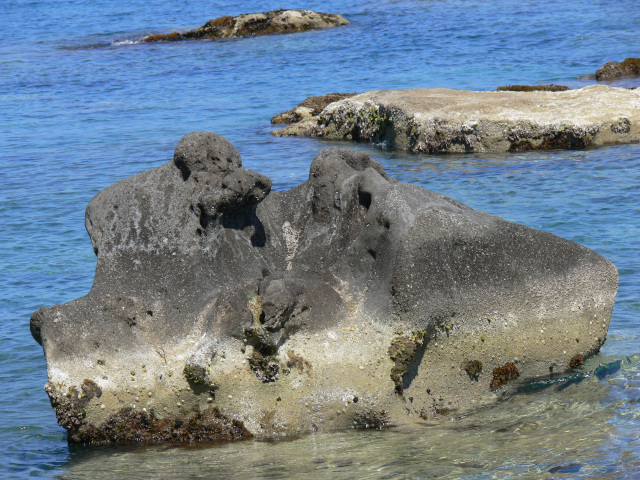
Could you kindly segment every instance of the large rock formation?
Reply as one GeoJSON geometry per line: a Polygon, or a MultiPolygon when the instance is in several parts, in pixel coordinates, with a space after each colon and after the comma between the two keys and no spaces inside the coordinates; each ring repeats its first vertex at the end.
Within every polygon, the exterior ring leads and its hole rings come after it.
{"type": "Polygon", "coordinates": [[[601,256],[575,243],[479,212],[445,196],[390,179],[381,166],[364,154],[336,148],[323,150],[311,163],[309,180],[286,192],[273,193],[270,179],[242,167],[239,152],[222,137],[208,132],[194,132],[181,139],[172,162],[119,182],[97,194],[86,210],[86,226],[98,258],[93,289],[85,297],[33,313],[30,330],[45,351],[49,380],[45,389],[70,442],[192,441],[290,435],[315,430],[405,423],[490,401],[519,381],[579,366],[578,360],[597,352],[605,340],[617,286],[617,269],[601,256]]]}
{"type": "Polygon", "coordinates": [[[287,10],[282,9],[264,13],[244,14],[233,17],[229,16],[220,17],[209,21],[196,29],[183,32],[174,32],[166,34],[156,34],[145,37],[143,42],[159,42],[204,39],[213,39],[234,38],[281,33],[293,33],[345,25],[350,24],[345,18],[339,15],[314,12],[310,10],[287,10]]]}
{"type": "Polygon", "coordinates": [[[574,90],[517,92],[511,91],[480,92],[437,89],[388,90],[367,92],[329,104],[319,115],[305,118],[273,133],[278,136],[307,136],[333,139],[375,142],[386,148],[425,153],[448,152],[497,152],[560,149],[574,149],[611,143],[636,142],[640,140],[640,91],[597,85],[574,90]]]}

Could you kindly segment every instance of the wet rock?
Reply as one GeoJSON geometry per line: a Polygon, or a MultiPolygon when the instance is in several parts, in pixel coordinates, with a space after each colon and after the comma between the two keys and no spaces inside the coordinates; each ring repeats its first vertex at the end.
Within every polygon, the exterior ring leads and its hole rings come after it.
{"type": "Polygon", "coordinates": [[[305,118],[273,133],[277,136],[302,136],[375,143],[384,148],[423,153],[497,152],[560,149],[576,149],[611,143],[629,143],[640,141],[640,91],[597,85],[574,90],[567,90],[557,86],[534,87],[512,86],[493,92],[478,92],[437,89],[389,90],[368,92],[330,103],[318,116],[305,118]]]}
{"type": "Polygon", "coordinates": [[[635,76],[640,75],[640,58],[627,58],[622,62],[608,62],[602,67],[596,71],[596,80],[601,81],[611,80],[626,76],[635,76]]]}
{"type": "Polygon", "coordinates": [[[552,92],[569,90],[569,87],[561,85],[551,84],[549,85],[513,85],[501,86],[496,89],[496,91],[513,91],[520,92],[543,91],[548,91],[552,92]]]}
{"type": "MultiPolygon", "coordinates": [[[[173,161],[116,183],[97,194],[86,209],[86,226],[98,260],[91,292],[81,298],[33,313],[30,326],[34,339],[43,345],[49,378],[45,391],[71,443],[191,441],[272,437],[322,429],[400,424],[496,400],[479,370],[496,371],[506,359],[521,358],[518,369],[524,378],[547,375],[551,364],[569,366],[575,354],[585,358],[598,351],[605,340],[617,286],[617,269],[601,256],[574,243],[472,209],[448,197],[392,179],[369,155],[333,148],[321,151],[311,163],[308,181],[286,192],[272,192],[270,179],[244,168],[238,151],[223,138],[210,132],[193,132],[178,142],[173,161]]],[[[515,377],[508,372],[493,377],[515,377]]]]}
{"type": "Polygon", "coordinates": [[[186,40],[235,38],[243,37],[283,33],[293,33],[345,25],[350,24],[345,18],[339,15],[314,12],[310,10],[287,10],[282,9],[264,13],[244,14],[233,17],[229,16],[220,17],[209,21],[197,29],[181,32],[174,32],[166,34],[156,34],[145,37],[143,42],[164,42],[186,40]]]}

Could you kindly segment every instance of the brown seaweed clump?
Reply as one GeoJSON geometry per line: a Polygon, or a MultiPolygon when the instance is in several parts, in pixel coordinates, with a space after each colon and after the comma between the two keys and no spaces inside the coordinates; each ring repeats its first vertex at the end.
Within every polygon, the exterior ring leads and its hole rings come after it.
{"type": "Polygon", "coordinates": [[[477,360],[473,360],[465,359],[462,363],[461,368],[468,374],[470,378],[477,380],[479,376],[482,371],[483,365],[481,361],[477,360]]]}
{"type": "Polygon", "coordinates": [[[571,358],[569,363],[569,367],[572,369],[576,368],[580,366],[584,365],[584,359],[582,355],[581,354],[577,354],[571,358]]]}
{"type": "Polygon", "coordinates": [[[508,381],[519,377],[519,372],[515,364],[511,362],[507,362],[506,364],[500,367],[496,367],[493,371],[493,378],[490,384],[490,389],[496,389],[502,386],[508,381]]]}
{"type": "Polygon", "coordinates": [[[553,92],[564,91],[569,90],[569,87],[561,85],[551,84],[549,85],[511,85],[501,86],[496,89],[496,91],[506,91],[521,92],[544,91],[553,92]]]}

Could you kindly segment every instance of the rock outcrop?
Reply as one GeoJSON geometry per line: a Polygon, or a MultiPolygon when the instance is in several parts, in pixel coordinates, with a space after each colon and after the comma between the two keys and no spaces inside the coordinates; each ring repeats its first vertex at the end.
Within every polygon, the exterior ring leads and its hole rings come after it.
{"type": "Polygon", "coordinates": [[[414,421],[492,401],[521,381],[569,369],[576,354],[586,358],[599,350],[605,340],[617,287],[617,269],[601,256],[575,243],[474,210],[443,195],[389,178],[384,169],[365,154],[334,148],[321,151],[311,164],[309,180],[286,192],[271,192],[271,180],[242,166],[239,153],[227,140],[210,132],[193,132],[179,142],[172,162],[116,183],[96,195],[86,210],[86,226],[98,258],[94,282],[89,294],[65,304],[42,308],[31,316],[31,335],[44,347],[49,379],[45,389],[71,443],[198,441],[293,435],[320,429],[380,427],[414,421]]]}
{"type": "Polygon", "coordinates": [[[197,29],[181,32],[174,32],[166,34],[156,34],[145,37],[143,42],[161,42],[187,40],[235,38],[270,34],[302,32],[310,30],[327,28],[350,24],[345,18],[336,14],[319,13],[309,10],[286,10],[283,9],[264,13],[244,14],[233,17],[229,16],[220,17],[209,21],[197,29]]]}
{"type": "Polygon", "coordinates": [[[478,92],[443,89],[388,90],[367,92],[329,104],[319,115],[305,118],[273,133],[278,136],[307,136],[338,140],[373,142],[385,148],[404,150],[420,153],[459,152],[497,152],[560,149],[576,149],[610,143],[627,143],[640,141],[640,91],[595,85],[576,90],[515,92],[511,91],[478,92]]]}
{"type": "Polygon", "coordinates": [[[640,58],[627,58],[622,62],[608,62],[602,67],[596,71],[596,80],[601,81],[613,80],[627,76],[636,76],[640,75],[640,58]]]}

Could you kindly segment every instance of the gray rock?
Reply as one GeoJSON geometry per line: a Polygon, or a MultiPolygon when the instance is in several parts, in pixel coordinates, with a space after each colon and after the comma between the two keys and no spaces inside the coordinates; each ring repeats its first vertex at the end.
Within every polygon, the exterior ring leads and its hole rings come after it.
{"type": "Polygon", "coordinates": [[[496,400],[496,393],[507,392],[517,377],[524,380],[569,368],[572,358],[596,353],[605,340],[617,287],[617,271],[610,262],[580,245],[475,210],[442,195],[390,179],[381,166],[364,154],[342,149],[325,149],[313,160],[308,181],[288,191],[273,193],[268,178],[243,168],[237,150],[221,136],[197,131],[181,139],[172,162],[119,182],[96,195],[87,208],[86,225],[98,259],[93,289],[84,297],[35,312],[31,319],[32,336],[44,347],[49,377],[46,389],[61,425],[67,429],[69,441],[83,443],[190,441],[282,436],[321,429],[405,423],[496,400]]]}
{"type": "Polygon", "coordinates": [[[211,20],[196,29],[183,32],[174,32],[166,34],[156,34],[145,37],[143,42],[165,42],[187,40],[236,38],[269,34],[290,33],[348,25],[348,21],[340,15],[315,12],[310,10],[289,10],[282,9],[263,13],[244,14],[233,17],[229,16],[220,17],[211,20]]]}
{"type": "Polygon", "coordinates": [[[385,148],[424,153],[497,152],[560,149],[575,149],[611,143],[631,143],[640,141],[640,91],[596,85],[574,90],[556,91],[506,91],[480,92],[439,89],[388,90],[367,92],[329,104],[318,116],[302,116],[299,121],[272,133],[277,136],[303,136],[377,143],[385,148]]]}

